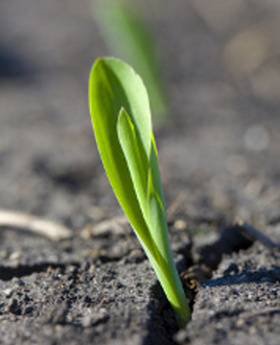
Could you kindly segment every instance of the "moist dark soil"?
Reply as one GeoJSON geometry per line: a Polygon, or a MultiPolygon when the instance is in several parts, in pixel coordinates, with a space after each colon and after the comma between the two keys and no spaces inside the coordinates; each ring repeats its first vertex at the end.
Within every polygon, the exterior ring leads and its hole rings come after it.
{"type": "Polygon", "coordinates": [[[95,57],[109,53],[101,36],[88,1],[61,1],[14,0],[0,2],[0,208],[28,213],[64,224],[71,229],[71,236],[57,242],[26,229],[0,226],[0,344],[140,344],[191,344],[195,345],[214,344],[279,344],[280,330],[280,268],[279,245],[280,240],[279,89],[279,26],[280,10],[277,1],[264,3],[256,0],[227,3],[215,0],[210,6],[200,0],[166,2],[164,6],[153,6],[150,0],[144,8],[147,20],[154,33],[170,99],[169,116],[166,123],[156,130],[164,188],[168,205],[170,234],[176,261],[193,308],[192,319],[184,329],[178,330],[173,313],[131,229],[123,217],[105,177],[92,136],[87,106],[87,80],[90,67],[95,57]],[[236,223],[241,218],[246,224],[236,223]]]}

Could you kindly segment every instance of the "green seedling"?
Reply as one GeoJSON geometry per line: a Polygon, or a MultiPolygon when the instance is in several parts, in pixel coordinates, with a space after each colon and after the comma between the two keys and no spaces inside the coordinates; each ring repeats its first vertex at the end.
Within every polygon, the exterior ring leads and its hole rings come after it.
{"type": "Polygon", "coordinates": [[[89,104],[94,133],[101,158],[111,186],[122,208],[130,222],[154,270],[169,301],[176,313],[180,324],[184,325],[190,317],[188,302],[172,257],[168,235],[168,231],[166,215],[166,210],[158,164],[158,154],[152,128],[150,106],[147,92],[141,79],[130,66],[120,60],[113,58],[101,58],[96,61],[91,71],[89,83],[89,104]]]}
{"type": "Polygon", "coordinates": [[[96,20],[99,25],[100,31],[112,54],[127,61],[139,72],[146,84],[151,100],[151,107],[156,120],[159,122],[163,119],[167,111],[167,102],[164,88],[164,84],[161,77],[159,63],[155,49],[155,43],[151,33],[148,29],[139,9],[138,10],[132,5],[131,0],[99,0],[94,8],[96,20]]]}

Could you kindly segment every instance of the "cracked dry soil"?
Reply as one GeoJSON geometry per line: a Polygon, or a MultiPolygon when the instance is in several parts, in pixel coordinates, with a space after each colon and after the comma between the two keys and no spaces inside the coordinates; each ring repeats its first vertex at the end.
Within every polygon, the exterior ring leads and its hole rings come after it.
{"type": "Polygon", "coordinates": [[[172,244],[180,272],[196,272],[206,268],[207,274],[194,292],[189,290],[193,308],[192,321],[182,330],[177,329],[173,314],[135,237],[126,222],[120,221],[121,214],[105,178],[92,137],[87,108],[87,74],[94,57],[108,53],[100,36],[86,1],[55,1],[15,0],[0,3],[0,208],[27,212],[62,222],[74,231],[71,238],[55,242],[27,231],[0,227],[0,344],[10,345],[37,344],[127,344],[131,345],[212,344],[279,344],[280,330],[280,267],[279,248],[266,247],[263,243],[240,236],[232,224],[237,217],[258,228],[275,243],[280,241],[279,99],[273,88],[277,74],[277,43],[264,45],[265,39],[273,41],[280,12],[277,2],[236,1],[229,12],[219,1],[212,1],[213,8],[219,3],[219,11],[205,11],[198,0],[187,1],[175,0],[147,15],[160,48],[165,52],[161,57],[170,96],[172,119],[157,132],[163,181],[169,210],[169,221],[172,244]],[[243,37],[255,41],[263,59],[255,61],[253,70],[246,54],[237,55],[243,37]],[[269,36],[257,34],[263,31],[269,36]]]}

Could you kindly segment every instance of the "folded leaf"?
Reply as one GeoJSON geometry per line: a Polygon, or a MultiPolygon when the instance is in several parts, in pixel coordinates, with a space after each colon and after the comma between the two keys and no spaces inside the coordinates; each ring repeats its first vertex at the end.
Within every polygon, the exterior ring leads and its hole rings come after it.
{"type": "Polygon", "coordinates": [[[127,113],[124,108],[120,112],[118,121],[117,126],[118,137],[128,166],[135,192],[137,196],[138,202],[145,220],[148,225],[148,198],[147,189],[148,177],[149,165],[148,158],[138,134],[137,129],[134,125],[131,119],[127,113]]]}

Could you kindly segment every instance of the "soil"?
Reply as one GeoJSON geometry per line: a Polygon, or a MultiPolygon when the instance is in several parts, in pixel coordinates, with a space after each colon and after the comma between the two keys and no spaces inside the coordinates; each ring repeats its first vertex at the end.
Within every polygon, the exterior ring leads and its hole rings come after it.
{"type": "Polygon", "coordinates": [[[170,235],[178,267],[186,284],[186,290],[192,301],[192,319],[185,329],[178,331],[174,316],[132,231],[124,219],[106,180],[92,136],[87,106],[87,78],[90,67],[95,57],[109,53],[102,39],[88,1],[56,1],[15,0],[0,3],[0,208],[29,213],[64,224],[71,229],[72,235],[65,240],[53,241],[28,230],[0,227],[0,344],[137,344],[141,345],[156,344],[265,344],[278,345],[280,333],[280,189],[278,92],[279,62],[279,44],[277,40],[280,11],[278,2],[236,1],[230,10],[217,0],[212,3],[214,11],[207,11],[200,0],[166,2],[166,6],[150,6],[146,17],[152,28],[161,52],[160,57],[170,96],[170,116],[165,124],[156,130],[163,181],[169,212],[170,235]],[[237,219],[241,219],[267,237],[247,236],[243,225],[234,225],[237,219]],[[253,40],[261,53],[254,61],[243,52],[253,40]]]}

